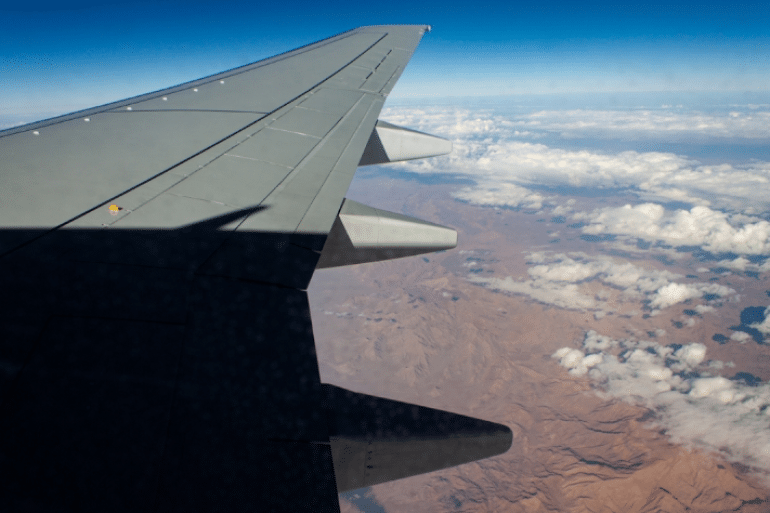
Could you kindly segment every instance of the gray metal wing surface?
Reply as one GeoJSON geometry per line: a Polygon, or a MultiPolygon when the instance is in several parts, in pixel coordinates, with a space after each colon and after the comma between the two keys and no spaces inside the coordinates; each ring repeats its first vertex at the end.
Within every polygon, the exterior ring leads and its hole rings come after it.
{"type": "MultiPolygon", "coordinates": [[[[380,108],[428,26],[381,26],[360,28],[263,61],[158,92],[0,132],[0,483],[0,503],[6,511],[339,511],[337,489],[364,486],[501,453],[510,446],[511,430],[493,423],[345,391],[320,383],[306,289],[323,253],[326,266],[395,257],[454,246],[451,230],[351,204],[345,211],[344,197],[358,164],[394,160],[393,140],[407,148],[408,159],[419,155],[407,131],[376,135],[380,108]],[[385,156],[361,158],[370,146],[385,156]],[[377,246],[379,225],[388,248],[377,246]],[[418,241],[409,226],[422,226],[418,241]]],[[[442,151],[435,141],[425,155],[442,151]]]]}

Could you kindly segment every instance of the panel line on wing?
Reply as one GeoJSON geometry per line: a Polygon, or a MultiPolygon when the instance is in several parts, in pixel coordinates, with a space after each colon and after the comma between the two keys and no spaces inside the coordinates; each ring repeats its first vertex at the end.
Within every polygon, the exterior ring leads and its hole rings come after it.
{"type": "Polygon", "coordinates": [[[228,153],[225,153],[221,156],[226,156],[258,162],[265,162],[284,167],[287,169],[293,169],[293,167],[273,162],[270,162],[263,159],[259,159],[250,157],[228,153]]]}
{"type": "MultiPolygon", "coordinates": [[[[218,140],[187,157],[130,187],[126,188],[118,194],[113,195],[80,213],[66,220],[36,234],[3,252],[0,257],[4,256],[39,239],[47,234],[64,227],[116,201],[121,197],[178,168],[188,162],[252,127],[271,115],[301,100],[310,92],[316,90],[332,76],[349,66],[359,57],[364,54],[386,37],[388,33],[382,34],[379,38],[339,69],[331,73],[312,87],[276,108],[267,115],[253,121],[232,133],[218,140]]],[[[59,118],[52,124],[46,120],[33,126],[49,126],[67,121],[79,121],[81,117],[90,113],[100,113],[110,109],[135,103],[139,98],[146,99],[153,97],[145,95],[124,101],[108,104],[107,108],[101,107],[75,113],[59,118]]],[[[20,132],[31,130],[33,125],[29,125],[20,130],[1,134],[0,138],[20,132]]],[[[166,90],[159,93],[154,97],[161,97],[163,92],[167,93],[171,90],[166,90]]],[[[130,111],[134,114],[147,111],[130,111]]],[[[208,161],[211,162],[220,156],[221,154],[208,161]]],[[[185,89],[180,87],[173,90],[181,90],[185,89]]],[[[141,205],[151,202],[150,200],[141,205]]],[[[214,77],[223,76],[221,74],[214,77]]]]}
{"type": "Polygon", "coordinates": [[[334,136],[336,129],[350,117],[352,113],[364,100],[365,96],[361,96],[356,102],[340,120],[324,139],[309,152],[284,179],[279,186],[277,186],[275,191],[265,198],[265,201],[270,201],[272,194],[277,194],[302,171],[303,171],[307,161],[309,161],[323,146],[326,141],[334,136]]]}
{"type": "Polygon", "coordinates": [[[273,130],[289,133],[305,136],[320,140],[323,138],[304,132],[302,132],[291,130],[270,126],[269,128],[273,130]]]}
{"type": "MultiPolygon", "coordinates": [[[[354,137],[351,137],[348,141],[344,149],[340,154],[331,170],[324,179],[323,184],[319,188],[316,194],[303,213],[302,217],[297,225],[297,229],[301,226],[311,208],[326,186],[337,167],[340,161],[350,147],[354,137]]],[[[370,114],[377,104],[373,101],[363,118],[366,119],[370,114]]]]}
{"type": "Polygon", "coordinates": [[[388,79],[382,86],[378,91],[382,94],[383,92],[388,86],[393,84],[398,78],[403,70],[403,67],[399,66],[393,72],[388,79]]]}
{"type": "Polygon", "coordinates": [[[213,109],[194,109],[186,108],[184,109],[143,109],[135,111],[119,111],[111,110],[103,112],[105,114],[129,114],[149,112],[159,112],[163,113],[172,112],[194,112],[217,113],[253,114],[260,114],[264,116],[269,114],[271,112],[251,110],[235,110],[213,109]]]}
{"type": "MultiPolygon", "coordinates": [[[[296,145],[284,140],[279,134],[292,134],[300,138],[294,141],[305,141],[305,150],[299,149],[298,152],[310,151],[321,142],[323,138],[304,133],[276,128],[273,124],[279,124],[298,108],[296,103],[284,113],[276,117],[266,116],[269,123],[240,142],[232,146],[226,152],[192,172],[181,181],[164,191],[179,197],[193,198],[234,207],[242,207],[254,204],[261,204],[302,160],[309,156],[299,156],[299,162],[287,161],[285,156],[275,155],[271,156],[278,148],[285,152],[287,148],[294,150],[296,145]],[[226,163],[222,158],[231,158],[251,161],[263,167],[266,165],[280,167],[286,171],[278,176],[273,172],[253,184],[256,188],[245,187],[244,178],[250,176],[245,170],[238,171],[242,177],[239,181],[244,187],[230,187],[229,182],[224,176],[234,177],[233,170],[222,176],[223,181],[211,175],[212,170],[211,166],[219,167],[221,173],[228,170],[226,163]],[[257,148],[253,156],[243,154],[248,146],[252,146],[251,152],[255,151],[254,144],[257,148]],[[267,137],[267,146],[263,143],[267,137]],[[263,144],[258,143],[261,137],[263,144]],[[172,192],[181,190],[186,192],[172,192]],[[269,142],[277,137],[275,141],[269,142]]],[[[333,120],[332,125],[326,133],[332,133],[344,114],[322,113],[333,120]]],[[[127,222],[120,222],[122,226],[131,225],[139,219],[133,219],[127,222]]],[[[317,112],[307,109],[302,109],[306,112],[317,112]]],[[[300,102],[307,98],[299,98],[300,102]]]]}
{"type": "MultiPolygon", "coordinates": [[[[287,197],[296,195],[298,189],[307,190],[308,185],[319,179],[317,171],[310,174],[301,174],[306,161],[311,161],[323,142],[335,137],[337,126],[347,120],[364,97],[358,94],[358,101],[343,114],[323,113],[334,121],[324,139],[302,133],[275,128],[271,125],[279,122],[296,109],[296,105],[290,108],[287,113],[276,118],[269,124],[229,150],[221,156],[190,174],[185,180],[175,185],[168,193],[176,197],[198,199],[220,205],[226,205],[234,208],[263,203],[293,180],[295,176],[301,176],[301,185],[297,183],[287,197]],[[228,164],[226,159],[247,160],[259,165],[263,170],[228,164]],[[271,171],[264,174],[264,166],[273,166],[282,168],[284,172],[271,171]],[[295,143],[302,142],[305,146],[293,144],[284,137],[291,134],[295,143]],[[229,186],[231,181],[237,182],[238,186],[229,186]],[[288,160],[294,158],[299,161],[288,160]]],[[[322,182],[312,189],[314,193],[322,186],[336,161],[329,164],[329,171],[325,174],[322,182]]],[[[147,217],[146,212],[138,218],[120,224],[127,226],[147,217]]],[[[160,212],[157,205],[148,207],[156,218],[160,212]]],[[[305,212],[307,208],[300,208],[294,215],[305,212]]],[[[174,214],[170,211],[166,216],[173,218],[174,214]]],[[[315,112],[304,108],[304,112],[315,112]]]]}
{"type": "Polygon", "coordinates": [[[250,218],[241,229],[252,231],[279,231],[283,233],[292,233],[296,231],[307,211],[339,161],[341,155],[363,120],[371,110],[372,100],[370,96],[364,95],[356,103],[352,109],[343,117],[335,128],[282,182],[261,204],[270,208],[263,213],[250,218]]]}

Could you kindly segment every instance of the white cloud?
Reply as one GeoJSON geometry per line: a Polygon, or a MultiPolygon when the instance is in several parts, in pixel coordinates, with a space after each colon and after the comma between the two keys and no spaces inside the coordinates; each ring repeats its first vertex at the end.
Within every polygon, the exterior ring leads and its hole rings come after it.
{"type": "Polygon", "coordinates": [[[657,417],[654,427],[664,429],[675,442],[720,453],[727,459],[770,472],[770,385],[764,384],[754,387],[709,373],[712,371],[732,367],[731,363],[706,360],[706,347],[702,344],[687,344],[678,349],[649,341],[633,340],[614,340],[589,330],[580,348],[563,347],[552,356],[573,375],[578,376],[586,374],[597,384],[600,395],[646,406],[655,412],[657,417]]]}
{"type": "Polygon", "coordinates": [[[547,197],[512,183],[502,182],[497,184],[491,183],[483,183],[473,187],[466,187],[451,195],[457,199],[480,205],[489,206],[505,206],[514,208],[519,207],[538,210],[543,207],[544,202],[551,200],[553,196],[547,197]]]}
{"type": "Polygon", "coordinates": [[[559,216],[569,214],[572,212],[576,201],[573,197],[561,205],[557,205],[552,211],[553,216],[559,216]]]}
{"type": "Polygon", "coordinates": [[[738,343],[744,344],[752,338],[748,333],[742,332],[735,332],[731,334],[730,339],[733,340],[740,342],[738,343]]]}
{"type": "MultiPolygon", "coordinates": [[[[709,284],[697,283],[699,284],[691,284],[671,283],[658,289],[651,297],[651,306],[654,308],[665,308],[692,298],[699,298],[706,294],[715,294],[721,296],[726,296],[735,293],[735,290],[725,286],[713,283],[709,284]]],[[[701,305],[701,313],[709,311],[713,311],[713,307],[705,307],[701,305]]]]}
{"type": "MultiPolygon", "coordinates": [[[[429,132],[446,137],[485,137],[498,134],[513,135],[517,134],[516,125],[522,125],[505,116],[501,116],[488,109],[479,109],[475,110],[459,107],[442,107],[391,107],[383,109],[381,117],[389,122],[399,125],[408,126],[415,129],[429,132]]],[[[532,134],[519,132],[518,136],[528,136],[532,134]]]]}
{"type": "Polygon", "coordinates": [[[719,261],[717,265],[720,267],[724,267],[740,271],[745,271],[748,269],[752,269],[758,267],[754,265],[747,259],[744,257],[740,256],[732,260],[723,260],[719,261]]]}
{"type": "Polygon", "coordinates": [[[636,237],[649,240],[661,240],[678,245],[696,245],[713,252],[734,252],[746,254],[764,254],[770,252],[770,223],[761,219],[737,214],[731,215],[702,206],[695,207],[690,210],[676,210],[668,214],[663,206],[651,202],[633,206],[629,204],[621,207],[609,207],[595,210],[589,213],[575,213],[572,218],[589,223],[582,229],[584,233],[596,235],[609,233],[636,237]]]}
{"type": "Polygon", "coordinates": [[[685,284],[671,283],[659,289],[652,298],[651,305],[654,308],[665,308],[672,305],[694,297],[698,297],[698,291],[692,287],[685,284]]]}
{"type": "MultiPolygon", "coordinates": [[[[562,253],[543,251],[530,253],[526,261],[530,266],[527,271],[528,277],[520,279],[472,276],[469,280],[499,291],[523,294],[543,303],[569,309],[584,310],[595,309],[605,313],[616,311],[619,303],[649,299],[651,308],[662,309],[693,298],[700,298],[707,294],[726,296],[736,293],[732,288],[712,283],[677,283],[682,276],[666,270],[649,269],[604,256],[590,256],[582,252],[562,253]],[[585,284],[590,281],[605,285],[609,288],[589,291],[585,284]],[[618,290],[614,295],[612,290],[618,290]],[[613,302],[613,296],[618,296],[613,302]]],[[[713,306],[697,305],[702,307],[699,313],[713,312],[713,306]]]]}
{"type": "Polygon", "coordinates": [[[602,356],[598,354],[586,355],[581,350],[564,347],[557,351],[553,356],[560,358],[560,364],[569,369],[570,375],[580,376],[586,374],[589,368],[599,364],[602,360],[602,356]]]}
{"type": "Polygon", "coordinates": [[[583,343],[583,349],[589,352],[598,352],[607,351],[618,346],[618,342],[607,336],[602,335],[592,330],[586,334],[583,343]]]}
{"type": "Polygon", "coordinates": [[[524,136],[555,132],[566,138],[660,138],[675,140],[683,138],[690,140],[694,137],[758,139],[767,139],[770,122],[770,108],[766,105],[736,105],[734,111],[706,113],[696,111],[639,109],[607,110],[586,109],[542,110],[502,116],[489,109],[471,109],[463,107],[393,107],[384,109],[383,116],[390,122],[434,130],[440,129],[446,134],[465,135],[470,134],[511,133],[518,132],[524,136]]]}
{"type": "Polygon", "coordinates": [[[765,318],[762,322],[756,323],[750,325],[751,327],[756,329],[762,333],[766,335],[770,335],[770,305],[765,310],[764,314],[765,318]]]}
{"type": "Polygon", "coordinates": [[[386,109],[383,117],[397,124],[402,124],[450,138],[454,143],[454,152],[444,157],[399,163],[402,168],[418,173],[450,173],[466,175],[479,182],[476,187],[468,187],[462,193],[463,199],[480,204],[519,206],[538,203],[537,194],[527,186],[611,188],[625,189],[648,201],[679,201],[717,209],[727,209],[753,214],[770,210],[770,198],[766,193],[770,180],[770,162],[755,161],[741,165],[726,164],[706,165],[683,156],[665,152],[565,150],[531,142],[534,135],[555,130],[584,130],[583,136],[594,135],[599,127],[608,134],[635,134],[643,132],[666,138],[672,133],[700,133],[723,136],[770,138],[767,128],[770,117],[769,112],[754,112],[736,117],[724,116],[683,115],[642,111],[549,111],[516,116],[502,116],[491,111],[441,107],[416,109],[403,107],[386,109]]]}
{"type": "Polygon", "coordinates": [[[682,367],[674,367],[678,370],[694,367],[700,364],[704,361],[706,353],[706,345],[699,343],[694,343],[683,346],[674,352],[674,356],[681,362],[673,365],[675,366],[682,365],[682,367]]]}
{"type": "Polygon", "coordinates": [[[516,119],[521,121],[517,126],[533,130],[559,131],[564,137],[645,138],[690,139],[694,136],[728,138],[761,139],[769,138],[767,127],[770,123],[770,112],[758,109],[752,112],[743,112],[735,110],[727,113],[713,114],[698,112],[673,112],[666,110],[649,110],[645,109],[625,110],[575,110],[544,110],[523,115],[516,119]]]}
{"type": "Polygon", "coordinates": [[[540,302],[568,309],[582,310],[595,308],[597,304],[593,298],[581,292],[576,284],[564,284],[555,287],[553,282],[541,281],[518,281],[509,276],[502,279],[493,277],[489,278],[472,276],[467,279],[472,282],[481,284],[491,289],[506,292],[524,294],[540,302]]]}
{"type": "Polygon", "coordinates": [[[732,382],[725,378],[718,376],[719,377],[702,378],[693,380],[691,389],[689,395],[694,398],[715,397],[721,402],[726,404],[734,401],[736,393],[732,382]]]}

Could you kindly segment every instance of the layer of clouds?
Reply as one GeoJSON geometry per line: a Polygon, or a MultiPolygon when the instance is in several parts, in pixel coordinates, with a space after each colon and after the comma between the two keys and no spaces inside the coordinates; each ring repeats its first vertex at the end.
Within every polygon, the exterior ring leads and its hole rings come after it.
{"type": "Polygon", "coordinates": [[[747,271],[759,272],[761,273],[770,272],[770,259],[761,259],[755,262],[753,262],[739,255],[737,258],[731,260],[727,259],[718,261],[715,265],[719,268],[725,268],[744,272],[747,271]]]}
{"type": "Polygon", "coordinates": [[[548,197],[512,183],[502,182],[497,184],[486,182],[476,186],[464,188],[459,191],[451,195],[457,199],[471,203],[486,206],[504,206],[514,208],[523,208],[537,210],[541,209],[546,202],[551,203],[554,196],[548,197]]]}
{"type": "MultiPolygon", "coordinates": [[[[653,315],[675,304],[712,294],[722,297],[736,294],[734,289],[715,283],[691,283],[679,282],[684,276],[664,270],[646,268],[605,256],[590,256],[582,252],[560,253],[544,251],[530,253],[526,261],[529,265],[526,278],[519,279],[472,276],[469,280],[495,290],[526,295],[540,302],[568,309],[583,310],[597,310],[604,313],[617,311],[620,303],[647,301],[653,315]],[[596,290],[598,284],[607,286],[596,290]],[[594,286],[589,289],[587,282],[591,282],[594,286]]],[[[706,313],[715,310],[711,305],[697,305],[698,313],[706,313]]]]}
{"type": "Polygon", "coordinates": [[[598,308],[601,304],[591,296],[586,294],[575,284],[562,284],[541,280],[516,280],[509,276],[505,278],[483,277],[472,276],[467,279],[472,282],[481,284],[491,289],[505,292],[522,294],[530,297],[542,303],[568,309],[584,310],[598,308]]]}
{"type": "Polygon", "coordinates": [[[701,136],[725,138],[763,139],[769,137],[767,128],[770,123],[770,112],[766,107],[757,106],[747,112],[742,110],[734,110],[720,114],[666,109],[602,110],[542,110],[517,117],[517,127],[533,130],[557,131],[564,137],[592,137],[615,138],[623,136],[637,138],[647,137],[677,139],[701,136]]]}
{"type": "Polygon", "coordinates": [[[537,136],[561,128],[593,130],[606,123],[608,134],[624,130],[639,131],[642,126],[663,139],[672,130],[684,130],[728,137],[769,137],[767,111],[741,114],[677,116],[641,111],[550,111],[514,116],[502,116],[489,110],[473,110],[451,107],[386,109],[383,117],[389,121],[448,137],[454,141],[454,151],[448,156],[398,164],[403,168],[415,173],[455,173],[469,176],[478,182],[477,187],[468,187],[460,193],[463,200],[484,205],[524,206],[538,204],[532,187],[582,187],[596,189],[621,189],[637,194],[642,200],[660,202],[684,202],[697,206],[755,214],[770,211],[770,197],[766,194],[770,181],[770,162],[753,161],[742,165],[705,165],[693,159],[671,153],[661,152],[570,150],[551,147],[536,142],[537,136]]]}
{"type": "MultiPolygon", "coordinates": [[[[694,207],[690,210],[676,210],[669,213],[663,206],[652,203],[644,203],[633,206],[629,204],[621,207],[607,207],[588,213],[576,213],[571,217],[589,224],[581,229],[584,233],[597,235],[608,233],[631,236],[654,241],[660,240],[682,246],[696,245],[713,252],[733,252],[745,254],[764,254],[770,252],[770,223],[762,219],[738,214],[728,214],[702,206],[694,207]]],[[[731,261],[731,267],[745,266],[748,261],[731,261]]]]}
{"type": "Polygon", "coordinates": [[[730,362],[708,361],[706,347],[698,342],[677,347],[662,345],[656,342],[635,340],[616,340],[589,330],[579,348],[565,347],[551,355],[574,376],[588,375],[597,386],[602,395],[646,406],[657,413],[656,427],[665,429],[673,441],[692,447],[698,447],[720,453],[727,459],[770,472],[770,384],[754,386],[715,375],[711,371],[733,366],[730,362]]]}
{"type": "Polygon", "coordinates": [[[523,137],[536,137],[545,133],[556,133],[565,138],[608,138],[631,137],[635,139],[691,140],[695,138],[713,138],[767,139],[770,135],[767,128],[770,124],[770,105],[733,105],[730,111],[705,112],[667,106],[657,109],[634,108],[630,109],[583,109],[543,110],[514,113],[503,116],[488,108],[472,109],[457,106],[445,107],[394,107],[384,109],[384,115],[390,121],[397,124],[403,123],[423,129],[442,130],[445,135],[454,135],[508,133],[523,137]]]}

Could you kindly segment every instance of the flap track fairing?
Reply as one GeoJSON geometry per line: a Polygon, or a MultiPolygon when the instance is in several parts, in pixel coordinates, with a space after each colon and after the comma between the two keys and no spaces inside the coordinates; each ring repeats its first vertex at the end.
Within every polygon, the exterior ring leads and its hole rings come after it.
{"type": "Polygon", "coordinates": [[[452,229],[415,218],[366,206],[346,198],[329,234],[316,269],[393,259],[454,248],[457,244],[457,232],[452,229]]]}
{"type": "Polygon", "coordinates": [[[450,153],[452,149],[452,142],[439,137],[402,127],[378,120],[360,160],[359,166],[378,164],[438,156],[450,153]]]}
{"type": "Polygon", "coordinates": [[[354,392],[327,384],[327,414],[331,446],[338,492],[343,492],[441,469],[505,453],[512,446],[513,434],[510,428],[501,424],[440,410],[354,392]]]}

